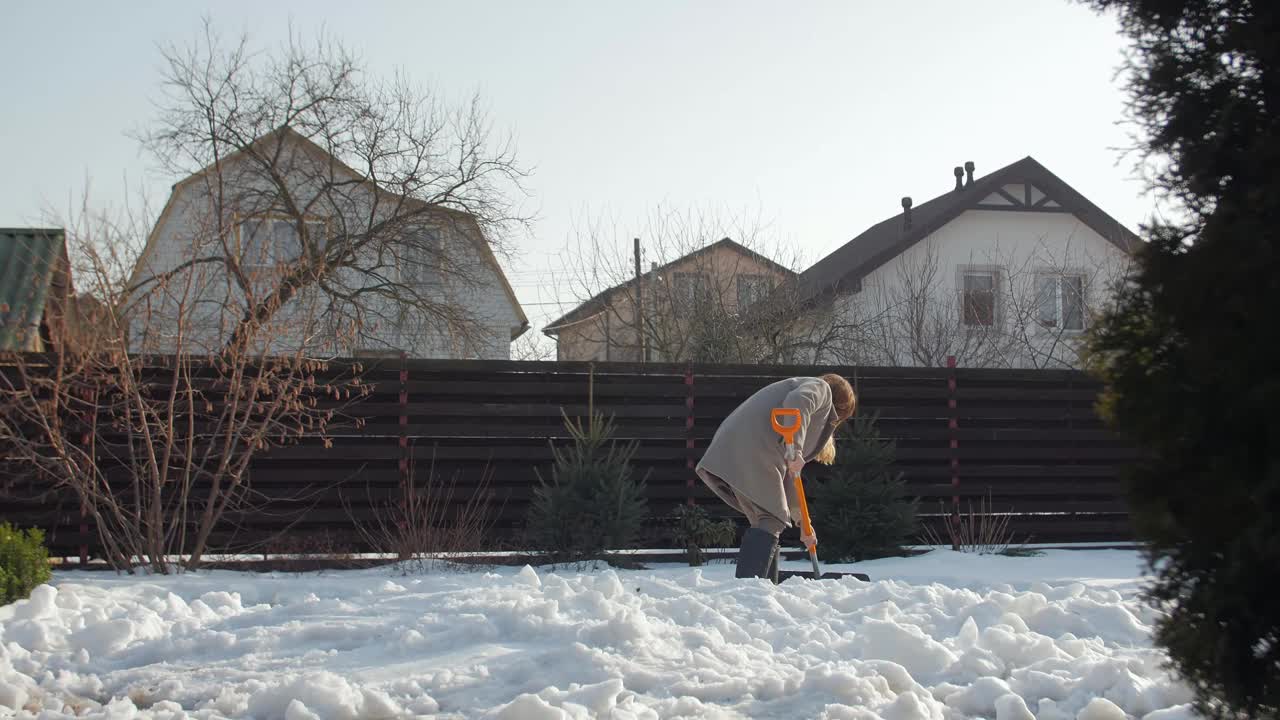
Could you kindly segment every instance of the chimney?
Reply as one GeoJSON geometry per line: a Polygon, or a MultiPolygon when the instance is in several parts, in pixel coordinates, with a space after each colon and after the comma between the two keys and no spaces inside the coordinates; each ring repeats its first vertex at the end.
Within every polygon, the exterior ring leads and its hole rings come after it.
{"type": "Polygon", "coordinates": [[[957,165],[954,169],[955,183],[955,190],[963,190],[963,183],[962,179],[964,174],[963,168],[957,165]]]}
{"type": "Polygon", "coordinates": [[[973,174],[975,169],[975,165],[973,161],[967,161],[965,164],[965,168],[967,175],[966,186],[973,184],[973,174]]]}
{"type": "Polygon", "coordinates": [[[902,198],[901,202],[904,212],[903,229],[906,230],[911,227],[911,215],[912,199],[908,196],[902,198]]]}

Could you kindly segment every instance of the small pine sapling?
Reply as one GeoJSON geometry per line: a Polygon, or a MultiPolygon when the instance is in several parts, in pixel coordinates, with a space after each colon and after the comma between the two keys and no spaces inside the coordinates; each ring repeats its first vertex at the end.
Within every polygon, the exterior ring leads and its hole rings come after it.
{"type": "Polygon", "coordinates": [[[562,413],[571,442],[563,448],[552,446],[553,460],[550,483],[537,471],[540,484],[536,489],[526,525],[526,537],[532,549],[548,554],[555,561],[573,562],[599,559],[607,550],[628,548],[635,545],[646,517],[645,478],[636,479],[631,463],[639,443],[634,441],[623,443],[612,440],[616,430],[613,419],[595,411],[589,400],[587,421],[572,419],[562,413]]]}
{"type": "Polygon", "coordinates": [[[41,530],[34,528],[19,530],[7,522],[0,526],[0,605],[27,598],[33,589],[49,581],[52,577],[47,549],[44,544],[44,535],[41,530]]]}
{"type": "Polygon", "coordinates": [[[818,480],[811,491],[810,510],[815,526],[820,528],[820,542],[829,561],[838,562],[856,561],[901,553],[905,540],[913,535],[916,525],[916,501],[906,498],[906,486],[902,473],[893,469],[896,459],[895,442],[880,437],[875,415],[854,417],[836,436],[836,461],[830,467],[817,471],[818,480]]]}

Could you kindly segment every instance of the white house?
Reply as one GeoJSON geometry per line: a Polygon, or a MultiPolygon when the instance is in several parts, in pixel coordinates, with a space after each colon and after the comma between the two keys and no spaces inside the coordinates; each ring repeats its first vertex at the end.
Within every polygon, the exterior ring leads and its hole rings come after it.
{"type": "Polygon", "coordinates": [[[288,286],[282,302],[270,314],[267,345],[254,352],[298,351],[317,356],[396,356],[402,351],[415,358],[509,359],[511,342],[528,329],[529,322],[474,215],[398,195],[362,175],[292,129],[282,127],[175,184],[135,266],[130,284],[146,302],[134,302],[130,316],[133,348],[159,352],[196,351],[226,341],[251,307],[260,307],[273,289],[288,286]],[[359,248],[340,258],[343,247],[359,248]]]}
{"type": "Polygon", "coordinates": [[[1079,337],[1125,272],[1138,237],[1034,159],[1027,157],[984,176],[974,177],[974,163],[953,169],[955,184],[948,192],[920,204],[904,196],[901,212],[867,229],[801,274],[798,288],[813,317],[843,325],[845,342],[819,351],[815,361],[938,367],[953,355],[961,366],[1043,368],[1079,366],[1079,337]]]}

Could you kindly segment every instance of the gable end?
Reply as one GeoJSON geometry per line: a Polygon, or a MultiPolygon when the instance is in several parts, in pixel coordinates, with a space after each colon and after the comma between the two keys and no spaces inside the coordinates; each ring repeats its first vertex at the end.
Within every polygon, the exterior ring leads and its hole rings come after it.
{"type": "Polygon", "coordinates": [[[1044,212],[1063,213],[1068,212],[1062,205],[1037,185],[1031,182],[1018,182],[1003,185],[985,196],[972,207],[976,209],[1027,212],[1044,212]]]}

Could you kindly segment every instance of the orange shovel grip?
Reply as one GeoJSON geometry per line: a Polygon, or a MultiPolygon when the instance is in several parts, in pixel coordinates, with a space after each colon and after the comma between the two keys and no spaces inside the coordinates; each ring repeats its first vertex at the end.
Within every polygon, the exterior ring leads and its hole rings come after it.
{"type": "Polygon", "coordinates": [[[799,409],[795,408],[774,408],[771,412],[771,423],[774,430],[782,435],[787,444],[791,444],[794,440],[794,437],[800,428],[801,420],[801,413],[799,409]],[[779,419],[785,417],[794,417],[794,424],[789,427],[779,423],[779,419]]]}

